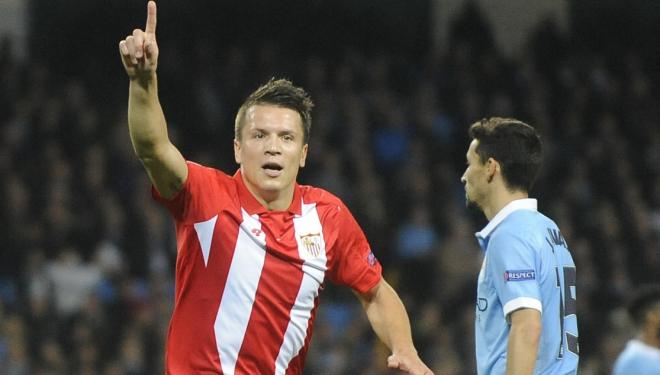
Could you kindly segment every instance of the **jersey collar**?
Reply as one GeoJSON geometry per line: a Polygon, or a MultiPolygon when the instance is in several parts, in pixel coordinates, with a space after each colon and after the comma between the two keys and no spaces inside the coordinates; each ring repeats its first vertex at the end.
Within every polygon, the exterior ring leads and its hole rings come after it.
{"type": "Polygon", "coordinates": [[[537,200],[532,198],[526,198],[512,201],[502,208],[485,227],[481,231],[476,233],[475,235],[477,238],[484,239],[489,236],[496,227],[508,216],[515,211],[520,210],[530,210],[537,211],[537,200]]]}
{"type": "MultiPolygon", "coordinates": [[[[239,168],[233,177],[238,188],[238,193],[241,206],[247,211],[249,215],[268,213],[270,211],[260,203],[246,187],[239,168]]],[[[294,195],[291,203],[287,210],[292,214],[299,216],[302,214],[302,195],[300,185],[296,182],[294,182],[294,195]]]]}

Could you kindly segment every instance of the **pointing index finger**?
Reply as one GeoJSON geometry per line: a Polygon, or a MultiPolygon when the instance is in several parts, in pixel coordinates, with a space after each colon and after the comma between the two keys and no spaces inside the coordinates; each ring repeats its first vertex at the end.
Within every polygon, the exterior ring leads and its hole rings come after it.
{"type": "Polygon", "coordinates": [[[156,3],[153,1],[149,1],[148,4],[148,11],[145,32],[149,34],[155,34],[156,30],[157,18],[157,10],[156,3]]]}

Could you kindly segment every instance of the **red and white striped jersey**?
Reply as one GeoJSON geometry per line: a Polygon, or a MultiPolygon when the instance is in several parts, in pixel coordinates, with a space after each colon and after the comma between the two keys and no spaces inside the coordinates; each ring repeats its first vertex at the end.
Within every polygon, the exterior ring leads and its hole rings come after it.
{"type": "Polygon", "coordinates": [[[170,211],[176,222],[177,248],[175,304],[168,335],[166,353],[166,374],[283,374],[302,374],[320,292],[326,279],[364,293],[374,287],[381,279],[381,267],[372,252],[363,232],[345,205],[336,197],[322,189],[296,184],[292,205],[285,211],[267,211],[251,194],[245,186],[239,170],[232,178],[218,170],[188,162],[188,177],[181,191],[170,200],[165,200],[153,189],[154,197],[170,211]]]}

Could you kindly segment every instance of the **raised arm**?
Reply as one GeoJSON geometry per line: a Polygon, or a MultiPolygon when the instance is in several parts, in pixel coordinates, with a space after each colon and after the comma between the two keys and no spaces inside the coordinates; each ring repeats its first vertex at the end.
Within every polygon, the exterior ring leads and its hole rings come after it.
{"type": "Polygon", "coordinates": [[[362,294],[356,293],[366,312],[371,325],[378,336],[393,353],[388,359],[388,367],[402,371],[408,374],[419,375],[433,375],[432,371],[421,361],[413,344],[409,319],[403,303],[394,290],[385,280],[381,280],[369,293],[362,294]]]}
{"type": "Polygon", "coordinates": [[[144,30],[136,29],[132,33],[119,43],[119,49],[123,64],[130,81],[129,91],[128,118],[129,132],[135,152],[145,168],[154,186],[163,197],[169,198],[175,195],[182,187],[187,177],[188,170],[184,159],[180,152],[170,141],[168,136],[166,120],[158,98],[157,76],[156,71],[159,51],[156,39],[157,8],[154,1],[149,1],[146,26],[144,30]]]}

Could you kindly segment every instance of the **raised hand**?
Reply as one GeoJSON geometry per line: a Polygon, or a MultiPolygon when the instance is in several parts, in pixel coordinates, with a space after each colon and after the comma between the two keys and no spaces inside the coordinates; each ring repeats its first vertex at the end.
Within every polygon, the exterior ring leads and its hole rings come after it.
{"type": "Polygon", "coordinates": [[[147,79],[156,72],[159,51],[156,39],[157,9],[155,1],[149,1],[147,5],[147,19],[144,31],[136,28],[133,33],[119,43],[119,49],[123,64],[128,75],[131,80],[138,78],[143,79],[147,79]]]}

